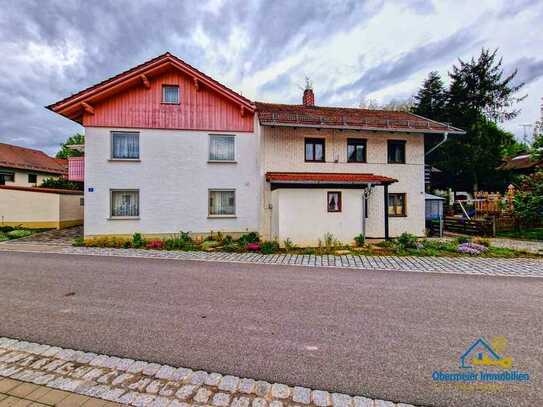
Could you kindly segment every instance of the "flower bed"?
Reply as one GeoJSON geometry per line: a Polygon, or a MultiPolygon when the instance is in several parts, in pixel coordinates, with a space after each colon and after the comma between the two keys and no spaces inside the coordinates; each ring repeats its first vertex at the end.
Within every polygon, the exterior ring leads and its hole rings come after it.
{"type": "Polygon", "coordinates": [[[0,242],[4,241],[13,240],[29,236],[37,232],[43,231],[45,229],[27,229],[20,227],[4,226],[0,226],[0,242]]]}

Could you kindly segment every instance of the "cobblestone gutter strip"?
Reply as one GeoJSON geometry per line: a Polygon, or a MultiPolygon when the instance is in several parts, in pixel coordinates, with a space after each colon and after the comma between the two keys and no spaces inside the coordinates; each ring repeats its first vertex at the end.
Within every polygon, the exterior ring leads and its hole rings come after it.
{"type": "Polygon", "coordinates": [[[161,407],[184,407],[210,405],[216,407],[387,407],[414,407],[405,404],[373,399],[299,387],[291,387],[287,385],[206,372],[115,357],[27,342],[4,337],[0,337],[0,376],[110,401],[140,407],[146,406],[161,407]]]}

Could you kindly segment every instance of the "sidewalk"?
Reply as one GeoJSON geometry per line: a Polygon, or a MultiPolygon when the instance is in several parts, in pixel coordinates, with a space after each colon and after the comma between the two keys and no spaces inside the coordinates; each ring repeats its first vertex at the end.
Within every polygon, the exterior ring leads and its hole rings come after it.
{"type": "Polygon", "coordinates": [[[406,404],[397,404],[387,401],[305,388],[238,377],[163,365],[141,361],[66,349],[0,337],[0,377],[11,378],[0,381],[0,407],[15,406],[19,407],[34,406],[86,407],[113,406],[124,404],[139,407],[184,407],[208,405],[216,407],[281,407],[295,405],[302,407],[413,407],[406,404]]]}

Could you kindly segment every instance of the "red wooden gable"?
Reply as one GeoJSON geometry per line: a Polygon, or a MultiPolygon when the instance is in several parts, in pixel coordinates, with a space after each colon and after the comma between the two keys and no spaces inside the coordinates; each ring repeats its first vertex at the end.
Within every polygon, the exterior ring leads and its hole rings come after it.
{"type": "Polygon", "coordinates": [[[170,54],[163,55],[58,102],[48,108],[85,126],[96,127],[139,128],[253,132],[255,106],[247,99],[221,84],[170,54]],[[179,85],[179,104],[162,104],[162,85],[179,85]]]}

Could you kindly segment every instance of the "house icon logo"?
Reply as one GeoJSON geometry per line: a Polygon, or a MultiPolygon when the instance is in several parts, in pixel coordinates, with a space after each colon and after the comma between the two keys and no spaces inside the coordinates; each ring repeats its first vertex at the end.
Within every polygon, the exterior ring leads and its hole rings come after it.
{"type": "Polygon", "coordinates": [[[511,369],[513,360],[511,356],[507,357],[503,354],[507,346],[507,340],[503,337],[495,337],[490,343],[481,337],[472,343],[466,351],[460,356],[460,367],[463,368],[488,367],[499,367],[505,369],[511,369]]]}

